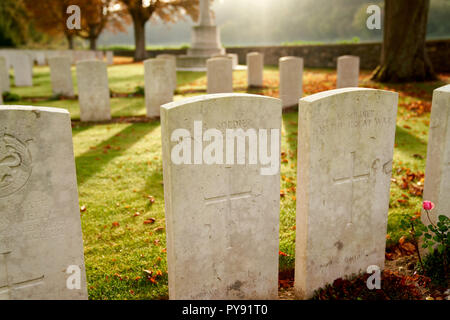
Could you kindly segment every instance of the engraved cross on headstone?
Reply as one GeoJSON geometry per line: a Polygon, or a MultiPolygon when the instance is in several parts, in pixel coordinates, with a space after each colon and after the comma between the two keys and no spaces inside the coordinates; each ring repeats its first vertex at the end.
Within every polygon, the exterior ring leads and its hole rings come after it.
{"type": "Polygon", "coordinates": [[[346,225],[350,227],[353,223],[353,213],[354,191],[354,183],[360,181],[366,181],[368,180],[370,175],[370,171],[366,173],[360,174],[356,174],[355,169],[355,164],[356,152],[351,152],[351,172],[349,177],[337,178],[333,178],[334,184],[337,185],[345,184],[350,183],[351,185],[351,193],[350,218],[350,222],[346,225]]]}
{"type": "Polygon", "coordinates": [[[0,283],[0,299],[7,295],[11,299],[11,290],[19,290],[40,285],[43,284],[44,275],[31,279],[18,282],[10,282],[10,279],[8,271],[8,258],[11,252],[0,253],[0,269],[2,273],[6,279],[6,283],[0,283]]]}
{"type": "MultiPolygon", "coordinates": [[[[205,200],[206,205],[211,205],[226,202],[227,204],[227,215],[228,223],[232,223],[231,217],[232,201],[248,198],[252,197],[251,190],[232,193],[231,186],[232,181],[231,180],[231,166],[227,166],[225,167],[227,178],[226,185],[227,187],[226,194],[207,198],[205,200]]],[[[227,235],[228,247],[231,247],[231,240],[230,235],[228,231],[229,227],[227,225],[227,235]]]]}

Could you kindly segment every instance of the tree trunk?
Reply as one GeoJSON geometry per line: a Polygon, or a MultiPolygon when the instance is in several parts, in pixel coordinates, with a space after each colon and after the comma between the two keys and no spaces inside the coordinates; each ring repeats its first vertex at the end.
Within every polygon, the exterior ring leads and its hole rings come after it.
{"type": "Polygon", "coordinates": [[[66,36],[68,43],[69,50],[73,50],[74,48],[74,38],[72,34],[66,34],[66,36]]]}
{"type": "Polygon", "coordinates": [[[373,73],[372,80],[383,82],[400,82],[423,81],[432,80],[436,78],[430,61],[427,56],[425,43],[426,35],[427,20],[429,8],[429,0],[385,0],[384,40],[383,40],[380,64],[373,73]]]}
{"type": "Polygon", "coordinates": [[[140,19],[138,16],[133,16],[134,33],[135,43],[135,50],[134,61],[141,61],[146,59],[147,58],[146,49],[145,28],[145,26],[146,20],[142,21],[144,19],[140,19]]]}
{"type": "Polygon", "coordinates": [[[89,35],[88,33],[89,44],[90,50],[95,50],[97,49],[96,42],[100,34],[100,32],[97,32],[98,26],[99,25],[94,24],[90,24],[89,27],[89,35]]]}
{"type": "Polygon", "coordinates": [[[90,37],[89,40],[90,46],[90,50],[97,50],[96,42],[97,38],[95,37],[90,37]]]}

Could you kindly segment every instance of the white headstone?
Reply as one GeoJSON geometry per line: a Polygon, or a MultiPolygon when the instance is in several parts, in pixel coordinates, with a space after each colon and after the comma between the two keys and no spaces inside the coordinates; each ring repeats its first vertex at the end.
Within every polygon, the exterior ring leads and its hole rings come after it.
{"type": "Polygon", "coordinates": [[[297,201],[295,281],[295,292],[299,298],[310,298],[315,290],[339,278],[366,271],[369,266],[374,265],[384,269],[385,247],[390,190],[390,184],[395,134],[398,93],[387,91],[358,88],[348,88],[322,92],[300,99],[299,107],[297,201]]]}
{"type": "Polygon", "coordinates": [[[0,94],[3,92],[9,92],[10,90],[10,85],[9,72],[6,58],[2,56],[0,56],[0,94]]]}
{"type": "Polygon", "coordinates": [[[108,65],[113,65],[114,63],[114,52],[112,51],[107,51],[106,54],[106,60],[108,65]]]}
{"type": "Polygon", "coordinates": [[[278,272],[279,205],[280,199],[279,149],[281,122],[281,102],[277,99],[254,95],[236,94],[216,94],[190,98],[161,106],[161,121],[164,185],[170,299],[277,299],[278,272]],[[180,153],[180,146],[186,148],[180,153]],[[233,152],[237,141],[237,151],[233,152]],[[257,148],[260,152],[258,161],[257,148]]]}
{"type": "Polygon", "coordinates": [[[97,55],[96,51],[92,50],[89,50],[85,51],[85,59],[89,60],[93,60],[98,59],[98,55],[97,55]]]}
{"type": "Polygon", "coordinates": [[[283,57],[279,59],[280,84],[279,86],[280,94],[280,98],[282,101],[284,107],[290,107],[298,105],[298,102],[302,95],[303,62],[303,59],[298,57],[283,57]]]}
{"type": "Polygon", "coordinates": [[[80,61],[83,60],[82,53],[82,52],[77,50],[73,50],[72,55],[73,59],[73,63],[75,63],[75,64],[80,61]]]}
{"type": "Polygon", "coordinates": [[[66,57],[70,59],[72,65],[75,62],[74,57],[74,51],[72,50],[56,50],[52,56],[53,57],[66,57]]]}
{"type": "Polygon", "coordinates": [[[232,62],[233,70],[238,64],[238,56],[237,54],[231,53],[227,54],[223,53],[224,54],[215,54],[211,57],[214,58],[223,57],[228,58],[232,60],[232,62]]]}
{"type": "Polygon", "coordinates": [[[101,61],[104,61],[104,53],[101,51],[94,51],[97,59],[101,61]]]}
{"type": "Polygon", "coordinates": [[[6,50],[2,49],[1,51],[0,49],[0,57],[3,57],[5,60],[7,70],[9,71],[9,70],[12,66],[12,62],[10,56],[10,51],[12,50],[6,50]]]}
{"type": "Polygon", "coordinates": [[[52,50],[48,50],[46,51],[45,52],[47,62],[50,58],[56,57],[61,55],[58,55],[58,51],[52,50]]]}
{"type": "Polygon", "coordinates": [[[148,117],[160,117],[160,106],[173,101],[173,62],[169,59],[149,59],[144,61],[145,95],[147,114],[148,117]]]}
{"type": "Polygon", "coordinates": [[[360,58],[357,56],[342,56],[337,59],[337,88],[358,87],[359,72],[360,64],[360,58]]]}
{"type": "Polygon", "coordinates": [[[0,299],[20,300],[25,299],[87,299],[86,282],[79,208],[70,116],[66,110],[51,108],[42,108],[19,106],[3,106],[0,110],[0,299]]]}
{"type": "Polygon", "coordinates": [[[71,69],[71,59],[68,57],[55,57],[49,59],[50,73],[52,86],[52,90],[54,95],[61,95],[65,96],[70,97],[74,96],[74,92],[73,85],[71,69]]]}
{"type": "Polygon", "coordinates": [[[76,62],[78,62],[88,60],[97,60],[97,56],[95,52],[96,51],[88,50],[81,50],[77,51],[74,51],[73,54],[75,63],[76,62]]]}
{"type": "Polygon", "coordinates": [[[256,52],[252,52],[247,54],[247,60],[248,86],[251,87],[262,87],[263,85],[263,77],[264,63],[264,59],[263,54],[256,52]]]}
{"type": "Polygon", "coordinates": [[[171,54],[160,54],[155,57],[158,59],[168,59],[170,62],[170,72],[172,76],[173,79],[172,80],[174,88],[174,92],[176,90],[177,86],[177,80],[176,61],[176,56],[171,54]]]}
{"type": "MultiPolygon", "coordinates": [[[[429,214],[431,221],[436,224],[438,215],[444,215],[450,218],[450,84],[434,90],[433,96],[427,152],[427,156],[424,191],[423,199],[435,203],[435,208],[429,214]]],[[[425,213],[421,216],[424,224],[428,225],[430,223],[425,213]]]]}
{"type": "Polygon", "coordinates": [[[239,63],[238,58],[238,54],[232,53],[228,53],[227,56],[232,59],[233,66],[233,70],[236,66],[238,66],[239,63]]]}
{"type": "Polygon", "coordinates": [[[25,53],[18,52],[18,53],[14,55],[13,60],[14,73],[15,85],[19,87],[33,86],[32,79],[32,61],[29,55],[25,53]]]}
{"type": "Polygon", "coordinates": [[[39,66],[44,66],[46,63],[46,58],[45,51],[44,51],[38,50],[40,51],[36,51],[35,56],[36,61],[39,66]]]}
{"type": "Polygon", "coordinates": [[[76,67],[78,88],[78,92],[80,108],[80,115],[81,121],[106,121],[111,119],[110,102],[110,93],[108,85],[107,67],[105,62],[94,60],[85,60],[77,63],[76,67]]]}
{"type": "Polygon", "coordinates": [[[232,60],[227,57],[218,57],[216,58],[212,58],[207,60],[207,94],[220,93],[233,93],[233,71],[232,60]]]}

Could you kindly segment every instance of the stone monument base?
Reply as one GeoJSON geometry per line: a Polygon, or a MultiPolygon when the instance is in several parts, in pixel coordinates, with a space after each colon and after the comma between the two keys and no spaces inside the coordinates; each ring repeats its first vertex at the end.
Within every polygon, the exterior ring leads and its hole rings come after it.
{"type": "MultiPolygon", "coordinates": [[[[202,72],[206,72],[207,70],[206,61],[212,57],[192,57],[185,55],[179,55],[181,56],[177,56],[176,67],[177,71],[181,71],[202,72]]],[[[238,65],[233,64],[233,70],[247,70],[247,67],[244,65],[238,65]]]]}
{"type": "Polygon", "coordinates": [[[199,25],[192,28],[192,47],[187,50],[187,55],[182,55],[177,57],[177,70],[187,70],[202,71],[206,70],[206,61],[213,56],[221,55],[225,55],[225,50],[221,45],[219,29],[215,26],[203,25],[199,25]]]}
{"type": "Polygon", "coordinates": [[[210,57],[216,54],[224,54],[225,50],[221,45],[219,29],[215,26],[203,26],[199,25],[192,28],[192,45],[190,49],[188,49],[187,54],[189,56],[205,56],[210,57]]]}
{"type": "Polygon", "coordinates": [[[211,57],[205,56],[199,56],[179,55],[181,56],[177,56],[177,59],[176,64],[177,68],[206,68],[206,61],[211,57]]]}

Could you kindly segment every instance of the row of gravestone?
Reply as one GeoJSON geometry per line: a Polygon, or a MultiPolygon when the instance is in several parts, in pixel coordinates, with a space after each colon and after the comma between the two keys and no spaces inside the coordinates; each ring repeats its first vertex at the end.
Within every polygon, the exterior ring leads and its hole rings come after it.
{"type": "MultiPolygon", "coordinates": [[[[17,50],[5,49],[0,51],[0,57],[5,65],[0,68],[6,68],[7,75],[12,67],[14,74],[15,86],[20,87],[33,86],[33,66],[35,62],[38,65],[44,65],[49,64],[50,60],[55,57],[67,57],[72,65],[80,61],[90,59],[96,59],[102,61],[106,59],[107,64],[109,65],[113,64],[113,52],[108,50],[105,54],[101,51],[85,50],[75,51],[77,50],[17,50]]],[[[8,90],[9,88],[9,78],[8,80],[8,90]]]]}
{"type": "MultiPolygon", "coordinates": [[[[280,150],[282,105],[279,99],[247,94],[214,94],[190,98],[161,106],[161,122],[169,291],[170,299],[277,299],[280,200],[280,150]]],[[[394,92],[361,88],[348,88],[322,92],[299,100],[295,288],[298,298],[310,298],[314,290],[341,277],[366,270],[371,265],[384,266],[385,240],[396,121],[398,95],[394,92]]],[[[68,112],[60,109],[11,106],[0,106],[0,299],[83,299],[87,297],[82,241],[70,117],[68,112]]],[[[437,203],[432,219],[438,214],[449,215],[450,147],[450,84],[434,91],[429,137],[424,197],[437,203]]]]}
{"type": "MultiPolygon", "coordinates": [[[[106,121],[111,119],[108,79],[106,66],[97,60],[77,62],[77,72],[79,91],[80,115],[82,121],[106,121]]],[[[177,87],[176,56],[163,54],[154,59],[144,60],[145,94],[147,117],[160,117],[159,106],[173,101],[173,94],[177,87]]],[[[284,57],[279,59],[280,79],[280,97],[284,108],[293,106],[297,104],[302,95],[303,59],[298,57],[284,57]]],[[[233,70],[236,58],[233,54],[213,57],[207,61],[207,94],[233,92],[233,70]]],[[[72,57],[58,56],[47,58],[50,70],[53,95],[74,96],[71,71],[72,57]]],[[[359,57],[349,56],[338,57],[337,70],[337,88],[358,87],[359,67],[359,57]]],[[[252,52],[247,55],[248,77],[248,87],[263,87],[263,54],[252,52]]],[[[31,85],[32,64],[21,61],[15,70],[16,83],[31,85]]],[[[9,91],[8,62],[0,60],[0,78],[7,77],[3,91],[9,91]]],[[[78,51],[82,53],[96,53],[93,51],[78,51]]],[[[26,58],[26,54],[21,56],[26,58]]]]}
{"type": "Polygon", "coordinates": [[[48,59],[59,56],[67,57],[71,59],[71,63],[74,64],[79,61],[83,60],[92,59],[97,59],[102,61],[106,60],[109,66],[113,64],[114,55],[113,51],[85,50],[30,50],[8,49],[0,49],[0,56],[6,57],[8,64],[8,68],[14,68],[14,56],[25,54],[31,59],[32,64],[36,64],[40,66],[48,65],[48,59]]]}
{"type": "MultiPolygon", "coordinates": [[[[303,59],[299,57],[288,56],[279,59],[279,67],[280,77],[279,84],[280,92],[283,108],[291,107],[297,105],[298,101],[302,96],[303,63],[303,59]]],[[[219,56],[207,60],[207,94],[222,93],[229,93],[233,92],[233,82],[232,77],[233,65],[232,58],[228,56],[219,56]]],[[[337,88],[354,87],[358,87],[359,69],[359,57],[353,56],[342,56],[337,59],[337,88]]],[[[256,52],[251,52],[247,54],[247,69],[248,67],[247,79],[249,87],[263,87],[263,82],[264,58],[263,54],[256,52]]]]}

